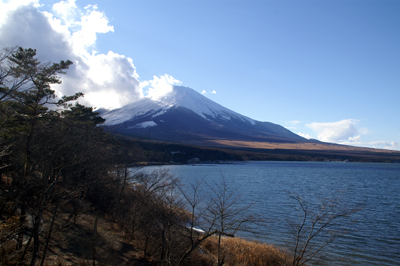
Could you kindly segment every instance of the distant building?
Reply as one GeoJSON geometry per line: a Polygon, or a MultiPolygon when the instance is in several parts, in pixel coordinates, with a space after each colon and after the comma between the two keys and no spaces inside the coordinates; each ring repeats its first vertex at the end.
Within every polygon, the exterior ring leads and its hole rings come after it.
{"type": "Polygon", "coordinates": [[[200,160],[201,159],[194,157],[196,158],[193,158],[187,161],[188,164],[195,164],[199,162],[200,160]]]}

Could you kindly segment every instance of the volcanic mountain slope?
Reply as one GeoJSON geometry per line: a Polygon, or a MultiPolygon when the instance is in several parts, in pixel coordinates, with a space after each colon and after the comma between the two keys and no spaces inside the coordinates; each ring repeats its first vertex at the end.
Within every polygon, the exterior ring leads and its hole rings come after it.
{"type": "Polygon", "coordinates": [[[178,86],[174,86],[170,92],[159,98],[149,98],[147,97],[118,109],[113,110],[103,113],[102,117],[106,119],[105,125],[109,128],[127,136],[141,137],[169,141],[174,141],[187,143],[194,142],[216,140],[225,140],[265,142],[288,143],[307,142],[309,141],[295,134],[279,125],[268,122],[260,122],[247,117],[230,110],[216,103],[190,88],[178,86]]]}

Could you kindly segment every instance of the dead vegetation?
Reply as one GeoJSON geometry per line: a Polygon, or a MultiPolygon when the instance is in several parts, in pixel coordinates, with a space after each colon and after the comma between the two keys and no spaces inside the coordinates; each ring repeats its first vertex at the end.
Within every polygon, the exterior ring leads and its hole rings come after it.
{"type": "Polygon", "coordinates": [[[2,265],[204,265],[223,264],[221,242],[217,246],[217,263],[211,253],[202,252],[202,243],[215,234],[220,238],[227,235],[232,236],[252,219],[249,215],[234,208],[240,197],[224,183],[211,185],[215,190],[202,211],[196,200],[192,202],[191,216],[185,209],[189,198],[180,196],[183,191],[178,179],[163,171],[146,174],[136,174],[128,171],[127,165],[133,163],[126,155],[136,152],[126,148],[106,133],[101,126],[104,121],[93,108],[70,102],[84,95],[79,92],[71,96],[64,96],[57,100],[52,85],[61,83],[61,77],[73,62],[68,60],[57,63],[41,63],[36,57],[36,50],[20,48],[4,49],[0,54],[0,204],[0,260],[2,265]],[[203,229],[201,234],[195,227],[203,229]]]}
{"type": "MultiPolygon", "coordinates": [[[[275,246],[260,242],[251,241],[240,238],[234,238],[226,237],[222,239],[224,263],[226,265],[245,265],[260,266],[289,265],[290,260],[286,252],[277,248],[275,246]]],[[[217,237],[211,237],[202,245],[202,249],[216,257],[218,241],[217,237]]]]}
{"type": "MultiPolygon", "coordinates": [[[[197,230],[191,230],[186,226],[192,214],[184,211],[182,202],[175,198],[165,199],[177,184],[177,180],[164,172],[157,172],[149,175],[131,176],[129,180],[146,180],[147,184],[143,185],[125,185],[120,197],[120,201],[108,211],[104,211],[97,203],[102,201],[90,195],[83,196],[80,201],[70,200],[58,204],[52,203],[48,205],[42,216],[42,224],[39,235],[41,243],[36,265],[200,265],[285,265],[288,257],[284,252],[270,245],[248,241],[234,237],[222,237],[220,256],[218,245],[218,235],[209,223],[210,231],[201,233],[197,230]],[[223,259],[218,262],[218,256],[223,259]]],[[[5,211],[1,225],[1,259],[2,265],[29,265],[34,251],[30,236],[33,229],[33,225],[30,221],[25,229],[24,240],[22,248],[17,248],[17,239],[20,232],[20,217],[11,215],[11,212],[5,211]]],[[[122,177],[118,185],[103,183],[110,193],[120,191],[124,182],[122,177]]],[[[27,220],[31,220],[33,216],[29,216],[27,220]]]]}

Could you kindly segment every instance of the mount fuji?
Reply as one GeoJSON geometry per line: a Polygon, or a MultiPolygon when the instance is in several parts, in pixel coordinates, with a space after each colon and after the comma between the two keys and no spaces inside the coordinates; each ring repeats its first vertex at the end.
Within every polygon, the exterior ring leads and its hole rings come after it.
{"type": "Polygon", "coordinates": [[[309,142],[308,140],[297,135],[282,126],[268,122],[260,122],[235,112],[216,103],[199,93],[188,87],[177,86],[173,86],[171,90],[166,94],[160,97],[145,97],[137,101],[120,108],[105,112],[100,115],[106,120],[105,125],[107,128],[127,136],[147,138],[159,140],[187,143],[201,143],[206,145],[216,140],[265,142],[282,143],[300,143],[309,142]]]}

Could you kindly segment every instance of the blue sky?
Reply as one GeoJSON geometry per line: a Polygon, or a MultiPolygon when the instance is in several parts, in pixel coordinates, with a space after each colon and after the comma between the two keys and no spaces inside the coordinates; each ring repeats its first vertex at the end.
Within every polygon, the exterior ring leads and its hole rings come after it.
{"type": "Polygon", "coordinates": [[[227,108],[257,120],[277,123],[301,135],[330,142],[361,146],[400,150],[400,107],[400,0],[339,0],[335,1],[299,0],[252,0],[246,1],[196,0],[66,1],[19,1],[0,1],[0,47],[19,46],[36,48],[42,61],[73,60],[74,65],[65,77],[62,85],[56,88],[60,94],[70,94],[80,90],[85,93],[84,103],[98,107],[118,107],[146,96],[149,90],[161,93],[166,86],[177,84],[190,87],[227,108]]]}

